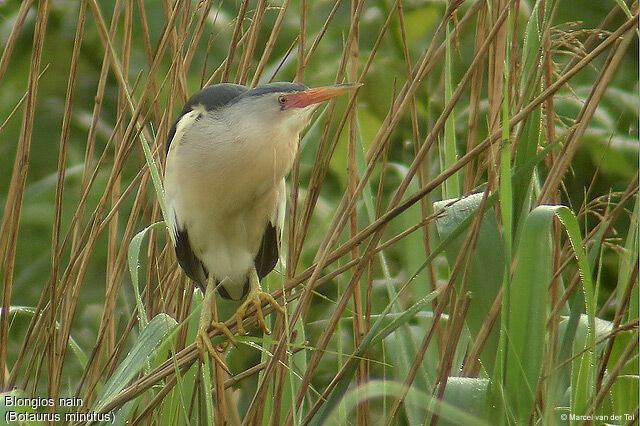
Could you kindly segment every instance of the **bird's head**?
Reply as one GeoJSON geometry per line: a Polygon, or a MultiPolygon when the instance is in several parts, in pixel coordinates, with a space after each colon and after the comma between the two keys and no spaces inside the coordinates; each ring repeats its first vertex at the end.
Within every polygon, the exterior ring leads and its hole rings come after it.
{"type": "Polygon", "coordinates": [[[299,134],[308,124],[314,112],[321,102],[334,98],[357,88],[361,84],[344,84],[315,88],[309,88],[299,83],[274,83],[263,86],[259,86],[244,93],[237,99],[237,104],[250,119],[254,122],[260,122],[272,128],[279,127],[293,133],[299,134]]]}

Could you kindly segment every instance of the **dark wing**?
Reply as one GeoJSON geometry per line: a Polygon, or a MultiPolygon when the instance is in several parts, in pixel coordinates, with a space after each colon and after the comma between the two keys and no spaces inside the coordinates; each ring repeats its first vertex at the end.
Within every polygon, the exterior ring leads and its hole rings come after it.
{"type": "Polygon", "coordinates": [[[279,185],[278,194],[275,210],[267,223],[257,255],[254,259],[254,263],[258,277],[261,279],[273,270],[279,259],[279,244],[282,237],[282,232],[284,225],[287,198],[286,193],[285,179],[282,179],[279,185]]]}
{"type": "Polygon", "coordinates": [[[188,233],[186,229],[184,230],[176,229],[175,236],[175,248],[176,256],[180,265],[190,279],[191,278],[202,290],[204,292],[206,288],[206,282],[208,275],[207,271],[199,258],[195,255],[190,246],[188,233]]]}
{"type": "Polygon", "coordinates": [[[195,105],[199,104],[203,106],[209,111],[214,110],[226,105],[245,92],[250,89],[244,86],[230,83],[222,83],[207,87],[194,94],[187,102],[171,128],[169,132],[166,150],[168,151],[176,131],[176,127],[181,117],[191,111],[195,105]]]}
{"type": "Polygon", "coordinates": [[[278,234],[273,224],[268,222],[263,236],[259,250],[254,260],[255,269],[260,280],[270,272],[272,271],[277,263],[279,257],[278,246],[278,234]]]}

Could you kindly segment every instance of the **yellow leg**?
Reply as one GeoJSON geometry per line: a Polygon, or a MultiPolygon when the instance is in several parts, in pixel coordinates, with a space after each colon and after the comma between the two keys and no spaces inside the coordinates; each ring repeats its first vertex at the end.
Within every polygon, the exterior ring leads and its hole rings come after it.
{"type": "Polygon", "coordinates": [[[284,314],[284,310],[275,300],[270,294],[263,292],[255,268],[252,268],[249,274],[249,290],[245,301],[240,306],[235,313],[238,329],[238,333],[244,335],[248,334],[244,328],[243,322],[247,309],[252,305],[255,307],[257,315],[257,322],[266,334],[270,334],[270,330],[267,327],[261,307],[263,300],[270,304],[273,308],[283,314],[284,314]]]}
{"type": "Polygon", "coordinates": [[[216,285],[214,279],[208,279],[201,311],[197,335],[196,344],[200,354],[201,359],[204,363],[205,348],[210,355],[226,372],[231,373],[211,342],[208,333],[210,328],[218,329],[237,347],[237,342],[225,324],[221,322],[212,322],[212,311],[214,300],[214,294],[216,285]]]}

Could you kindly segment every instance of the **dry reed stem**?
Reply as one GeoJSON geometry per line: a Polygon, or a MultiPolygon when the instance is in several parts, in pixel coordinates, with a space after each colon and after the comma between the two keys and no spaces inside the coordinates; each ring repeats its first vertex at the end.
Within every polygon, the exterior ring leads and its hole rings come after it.
{"type": "MultiPolygon", "coordinates": [[[[57,170],[59,171],[56,189],[52,238],[50,284],[52,305],[56,307],[59,295],[57,289],[57,285],[61,255],[60,250],[60,240],[62,216],[63,196],[65,186],[66,168],[70,131],[70,125],[78,66],[85,22],[86,2],[82,2],[80,6],[72,56],[66,93],[63,119],[62,124],[57,170]]],[[[49,316],[49,328],[51,332],[50,346],[55,347],[56,311],[52,309],[49,316]]],[[[51,351],[49,358],[50,371],[62,371],[56,363],[63,361],[56,358],[51,351]]]]}
{"type": "Polygon", "coordinates": [[[305,57],[304,53],[305,51],[306,39],[307,17],[307,0],[301,0],[300,5],[300,26],[297,43],[298,47],[298,57],[295,81],[304,81],[304,77],[306,65],[305,57]]]}
{"type": "MultiPolygon", "coordinates": [[[[327,235],[323,241],[316,257],[315,261],[318,265],[312,274],[307,285],[303,291],[301,306],[307,305],[310,301],[311,289],[318,277],[320,272],[326,263],[326,259],[329,252],[330,247],[333,247],[337,240],[340,231],[345,225],[348,214],[355,206],[355,202],[362,192],[363,188],[371,174],[376,159],[381,152],[378,148],[376,158],[371,159],[369,155],[376,143],[374,140],[372,148],[367,152],[366,160],[369,164],[368,168],[351,198],[343,197],[332,222],[329,226],[327,235]]],[[[296,397],[296,406],[300,407],[306,388],[308,387],[311,376],[317,367],[323,352],[319,351],[313,353],[309,361],[307,370],[304,375],[296,397]]],[[[322,350],[328,342],[328,337],[337,323],[336,319],[344,308],[348,296],[352,288],[351,284],[344,294],[335,310],[329,327],[325,329],[319,340],[318,347],[322,350]]],[[[437,36],[432,40],[434,40],[423,56],[427,53],[432,50],[437,36]]],[[[299,314],[299,309],[293,315],[293,322],[297,321],[299,314]]],[[[441,33],[444,26],[441,22],[436,34],[441,33]]],[[[380,135],[383,133],[381,129],[375,139],[380,141],[380,135]]],[[[291,420],[291,413],[288,414],[287,421],[287,425],[291,420]]],[[[400,112],[404,111],[403,107],[400,112]]]]}
{"type": "MultiPolygon", "coordinates": [[[[490,188],[487,184],[482,201],[478,207],[471,224],[471,228],[466,236],[451,272],[449,279],[443,291],[439,302],[433,312],[433,319],[430,327],[424,336],[416,355],[410,367],[406,378],[403,383],[401,392],[399,396],[394,398],[394,402],[387,417],[386,425],[390,425],[397,414],[422,363],[424,356],[443,313],[448,303],[458,276],[462,271],[462,288],[465,288],[465,277],[470,266],[472,256],[478,236],[485,210],[490,188]]],[[[444,360],[447,356],[447,351],[445,347],[445,355],[444,360]]]]}
{"type": "MultiPolygon", "coordinates": [[[[357,186],[358,178],[357,155],[357,138],[358,124],[357,109],[350,110],[348,128],[347,192],[353,193],[357,186]]],[[[358,280],[353,291],[353,320],[352,324],[353,332],[353,347],[359,347],[365,335],[364,315],[363,310],[361,286],[360,280],[358,280]]],[[[352,82],[358,78],[359,26],[355,25],[353,41],[350,46],[348,67],[347,72],[348,80],[352,82]]],[[[356,407],[356,421],[359,426],[365,426],[369,424],[368,420],[369,402],[365,400],[356,407]]],[[[356,375],[356,386],[363,386],[368,380],[367,362],[361,362],[358,367],[356,375]]],[[[349,231],[351,238],[358,233],[358,211],[352,210],[349,220],[349,231]]],[[[351,20],[359,21],[357,14],[358,5],[364,1],[351,0],[351,20]]],[[[358,247],[354,246],[350,253],[353,260],[358,258],[358,247]]],[[[350,96],[357,97],[357,92],[350,96]]],[[[357,104],[357,100],[353,99],[352,102],[357,104]]]]}
{"type": "Polygon", "coordinates": [[[222,73],[222,81],[228,81],[230,76],[232,66],[234,57],[239,43],[240,35],[242,31],[242,26],[244,22],[245,16],[247,12],[249,1],[247,0],[243,0],[235,20],[236,21],[234,30],[227,55],[225,59],[226,64],[222,73]]]}
{"type": "MultiPolygon", "coordinates": [[[[471,77],[470,90],[469,112],[467,122],[467,127],[468,131],[467,138],[467,151],[471,151],[476,144],[479,122],[479,114],[482,86],[485,67],[485,63],[483,59],[471,77]]],[[[489,29],[487,22],[487,7],[482,7],[479,11],[477,16],[475,36],[474,55],[481,50],[482,42],[485,38],[489,29]]],[[[465,192],[471,191],[475,186],[480,173],[476,173],[475,162],[471,162],[466,169],[463,190],[465,192]]]]}
{"type": "MultiPolygon", "coordinates": [[[[568,167],[596,110],[626,50],[635,34],[631,31],[627,31],[620,42],[612,51],[602,72],[598,74],[598,79],[594,85],[590,94],[576,120],[577,126],[573,127],[568,136],[561,153],[549,172],[549,174],[544,184],[540,195],[538,199],[538,204],[548,202],[558,186],[568,167]]],[[[631,19],[637,23],[637,10],[636,15],[631,19]]]]}
{"type": "MultiPolygon", "coordinates": [[[[446,344],[443,357],[440,360],[438,367],[439,376],[434,387],[434,395],[440,400],[443,398],[448,378],[450,377],[456,350],[459,342],[471,300],[471,295],[469,291],[459,296],[458,296],[447,332],[446,344]]],[[[435,426],[438,421],[438,414],[436,411],[431,420],[431,425],[435,426]]],[[[468,267],[465,273],[468,274],[468,267]]]]}
{"type": "MultiPolygon", "coordinates": [[[[407,78],[411,77],[411,61],[406,32],[402,3],[398,1],[398,16],[400,25],[403,54],[407,71],[407,78]]],[[[421,148],[421,140],[416,101],[412,96],[410,107],[412,133],[413,139],[414,155],[417,155],[421,148]]],[[[431,238],[427,227],[423,227],[423,243],[426,257],[431,251],[431,238]]],[[[427,266],[430,287],[432,291],[436,289],[436,276],[432,263],[427,266]]],[[[424,186],[426,182],[428,171],[424,163],[418,170],[418,182],[420,186],[424,186]]],[[[421,206],[422,216],[427,217],[429,213],[428,199],[424,198],[420,200],[421,206]]],[[[442,334],[440,328],[437,330],[438,348],[442,348],[442,334]]],[[[388,151],[388,145],[385,149],[388,151]]],[[[435,307],[435,304],[431,306],[435,307]]]]}
{"type": "MultiPolygon", "coordinates": [[[[38,9],[33,44],[32,59],[30,64],[28,90],[14,167],[0,227],[0,257],[3,261],[2,275],[3,287],[2,309],[0,313],[0,365],[5,367],[9,324],[9,311],[13,282],[19,222],[27,175],[34,121],[34,112],[36,105],[41,60],[49,13],[50,3],[46,0],[38,3],[38,9]]],[[[7,387],[6,368],[0,368],[0,384],[3,388],[7,387]]]]}
{"type": "Polygon", "coordinates": [[[480,370],[481,366],[479,361],[482,351],[492,329],[501,312],[502,300],[502,288],[500,288],[496,295],[490,310],[482,324],[470,349],[465,358],[461,375],[463,377],[476,377],[480,370]]]}
{"type": "MultiPolygon", "coordinates": [[[[341,313],[345,306],[346,298],[353,289],[353,284],[359,277],[363,269],[359,267],[350,284],[337,306],[327,327],[319,338],[317,345],[320,349],[324,349],[329,340],[341,313]]],[[[308,385],[311,377],[318,365],[323,353],[319,351],[313,353],[308,362],[308,367],[301,384],[296,399],[297,406],[301,406],[304,390],[308,385]]],[[[388,210],[395,208],[413,176],[417,167],[415,166],[423,159],[416,156],[407,174],[398,188],[388,210]]],[[[462,84],[457,88],[458,96],[454,95],[451,100],[450,107],[445,109],[438,122],[430,134],[435,135],[439,131],[445,120],[441,118],[448,116],[461,92],[460,87],[464,85],[462,84]]],[[[347,208],[339,211],[334,218],[340,218],[338,222],[334,220],[333,224],[340,230],[344,225],[344,220],[345,216],[343,212],[347,212],[354,208],[356,197],[353,196],[347,208]]],[[[364,255],[365,260],[366,259],[381,237],[384,226],[383,224],[374,234],[364,255]]],[[[359,184],[355,195],[359,196],[363,190],[364,184],[370,175],[372,167],[369,167],[368,172],[359,184]]],[[[317,277],[315,274],[319,273],[320,268],[316,268],[310,279],[305,291],[310,294],[309,290],[317,277]]],[[[337,232],[333,231],[333,234],[329,240],[326,247],[333,246],[334,242],[337,237],[337,232]]],[[[426,143],[421,147],[422,157],[426,153],[426,149],[432,144],[426,143]]],[[[325,258],[317,256],[319,266],[324,264],[325,258]]],[[[436,31],[436,33],[441,32],[444,27],[445,19],[439,26],[440,31],[436,31]]],[[[432,43],[431,47],[427,51],[431,50],[436,45],[432,43]]],[[[406,106],[406,97],[404,102],[406,106]]]]}
{"type": "Polygon", "coordinates": [[[33,4],[33,0],[26,0],[21,3],[20,9],[16,15],[15,21],[10,34],[6,41],[2,55],[0,58],[0,84],[2,81],[7,69],[16,44],[30,9],[33,4]]]}
{"type": "Polygon", "coordinates": [[[261,76],[270,58],[276,43],[278,35],[280,34],[286,13],[290,4],[291,0],[285,0],[279,10],[278,15],[270,33],[269,38],[264,48],[250,84],[250,87],[255,87],[258,83],[261,76]]]}

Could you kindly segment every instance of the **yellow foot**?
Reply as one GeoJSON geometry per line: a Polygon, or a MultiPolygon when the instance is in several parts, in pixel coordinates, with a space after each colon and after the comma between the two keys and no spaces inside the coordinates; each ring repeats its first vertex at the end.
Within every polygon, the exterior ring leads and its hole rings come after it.
{"type": "MultiPolygon", "coordinates": [[[[205,347],[209,354],[227,373],[232,374],[220,356],[217,350],[211,342],[206,327],[200,327],[197,332],[196,343],[200,356],[202,362],[204,362],[206,354],[205,351],[205,347]]],[[[237,347],[237,342],[225,324],[217,322],[213,322],[209,326],[219,330],[237,347]]]]}
{"type": "Polygon", "coordinates": [[[263,300],[264,300],[276,310],[282,314],[284,314],[284,310],[269,293],[268,294],[260,290],[257,291],[249,291],[247,298],[236,311],[235,316],[237,321],[238,333],[244,335],[248,334],[244,328],[243,322],[247,309],[252,305],[255,307],[257,315],[257,323],[267,335],[271,333],[266,324],[261,307],[263,300]]]}

